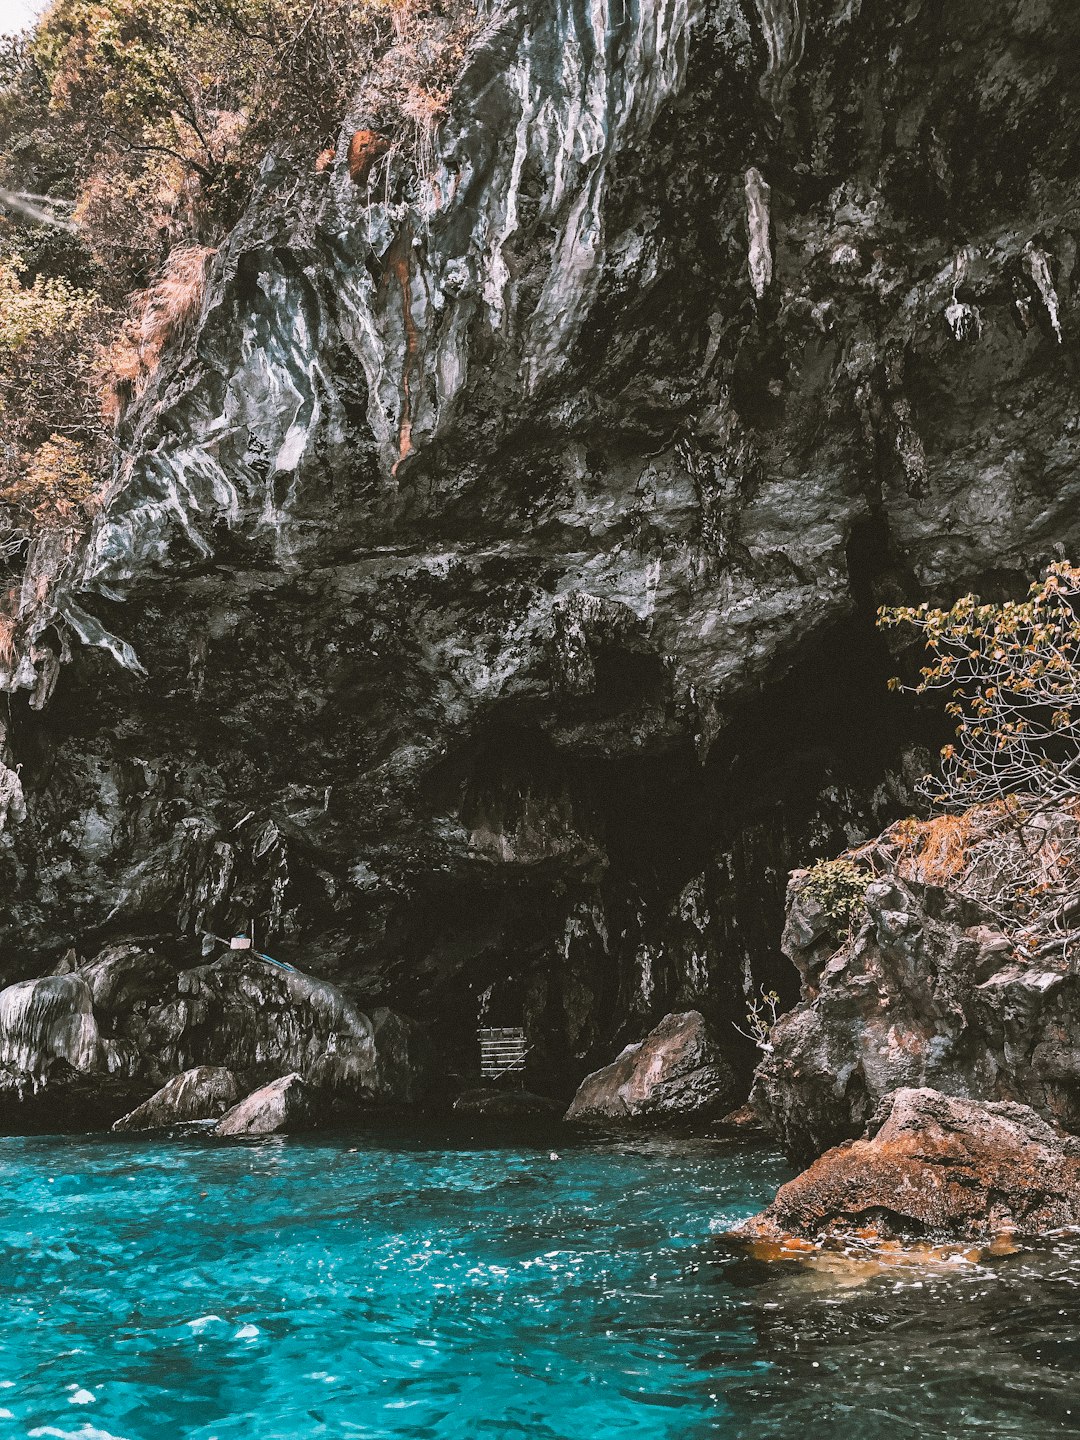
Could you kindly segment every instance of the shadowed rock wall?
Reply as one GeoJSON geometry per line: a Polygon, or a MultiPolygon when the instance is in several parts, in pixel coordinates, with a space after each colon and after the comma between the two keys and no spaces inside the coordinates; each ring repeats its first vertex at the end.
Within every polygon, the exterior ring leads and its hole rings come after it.
{"type": "Polygon", "coordinates": [[[269,161],[254,205],[218,258],[199,326],[121,427],[122,457],[108,503],[76,568],[40,600],[35,653],[9,671],[6,764],[22,786],[0,838],[2,980],[42,972],[64,948],[146,936],[190,956],[202,927],[224,934],[256,913],[267,949],[343,984],[356,1000],[434,1020],[447,1069],[469,1074],[476,1018],[530,1025],[534,1081],[565,1087],[667,1010],[694,1008],[720,1024],[745,1075],[752,1059],[728,1025],[756,980],[791,985],[777,953],[786,870],[906,811],[925,725],[882,691],[890,664],[872,630],[880,599],[1016,591],[1080,526],[1074,323],[1080,13],[1046,0],[880,6],[823,0],[528,1],[495,8],[461,75],[434,172],[419,183],[391,162],[357,187],[346,165],[351,116],[334,166],[319,175],[269,161]]]}

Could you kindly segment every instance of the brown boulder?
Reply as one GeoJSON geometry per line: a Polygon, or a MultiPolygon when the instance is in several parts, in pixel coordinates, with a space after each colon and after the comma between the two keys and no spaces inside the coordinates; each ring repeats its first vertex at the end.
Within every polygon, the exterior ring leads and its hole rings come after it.
{"type": "Polygon", "coordinates": [[[251,1093],[225,1114],[213,1132],[219,1136],[251,1136],[293,1132],[313,1128],[314,1110],[310,1090],[298,1072],[281,1077],[251,1093]]]}
{"type": "Polygon", "coordinates": [[[144,1103],[115,1122],[112,1127],[115,1132],[156,1129],[183,1123],[218,1118],[237,1102],[240,1092],[236,1079],[230,1070],[222,1067],[203,1066],[191,1069],[171,1079],[144,1103]]]}
{"type": "Polygon", "coordinates": [[[625,1048],[613,1063],[585,1077],[566,1114],[566,1120],[603,1123],[698,1118],[725,1113],[736,1098],[734,1077],[698,1011],[667,1015],[645,1039],[625,1048]]]}
{"type": "Polygon", "coordinates": [[[863,1139],[836,1146],[780,1190],[769,1208],[738,1226],[735,1235],[754,1242],[884,1240],[980,1241],[1005,1233],[1036,1235],[1080,1224],[1080,1141],[1051,1127],[1029,1107],[1011,1102],[980,1102],[949,1096],[930,1089],[902,1089],[887,1097],[863,1139]]]}

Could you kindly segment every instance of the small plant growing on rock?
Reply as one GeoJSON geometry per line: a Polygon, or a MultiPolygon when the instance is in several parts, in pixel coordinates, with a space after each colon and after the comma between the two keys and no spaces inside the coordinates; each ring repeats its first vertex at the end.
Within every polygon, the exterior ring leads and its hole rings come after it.
{"type": "Polygon", "coordinates": [[[747,1024],[745,1028],[733,1022],[733,1027],[742,1035],[753,1042],[758,1049],[765,1053],[771,1053],[772,1049],[769,1037],[776,1022],[780,996],[776,991],[770,990],[766,991],[762,984],[759,996],[751,996],[748,1001],[746,1017],[747,1024]]]}
{"type": "Polygon", "coordinates": [[[842,857],[837,859],[819,861],[807,870],[801,887],[819,904],[839,932],[846,931],[862,909],[870,876],[850,859],[842,857]]]}

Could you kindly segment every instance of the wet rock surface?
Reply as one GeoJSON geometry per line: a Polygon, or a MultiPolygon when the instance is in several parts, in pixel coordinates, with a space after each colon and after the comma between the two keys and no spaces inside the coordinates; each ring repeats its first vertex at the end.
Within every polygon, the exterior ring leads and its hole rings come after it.
{"type": "Polygon", "coordinates": [[[112,1129],[119,1132],[161,1129],[173,1125],[219,1118],[240,1100],[240,1090],[236,1078],[231,1071],[222,1067],[199,1066],[174,1077],[144,1103],[114,1123],[112,1129]]]}
{"type": "Polygon", "coordinates": [[[677,1122],[721,1116],[730,1110],[737,1093],[733,1074],[700,1012],[667,1015],[644,1040],[626,1047],[612,1064],[584,1078],[564,1118],[579,1123],[677,1122]]]}
{"type": "Polygon", "coordinates": [[[964,1099],[923,1088],[899,1090],[886,1098],[863,1138],[831,1149],[780,1190],[769,1208],[742,1224],[734,1234],[747,1241],[869,1242],[898,1240],[981,1241],[1003,1235],[1036,1236],[1080,1224],[1080,1141],[1047,1124],[1026,1105],[964,1099]]]}
{"type": "Polygon", "coordinates": [[[886,1094],[900,1086],[929,1087],[960,1097],[1021,1102],[1067,1130],[1080,1130],[1080,979],[1073,966],[1050,955],[1034,960],[1017,955],[992,918],[972,902],[944,890],[886,876],[868,885],[863,917],[842,945],[798,874],[791,885],[785,947],[803,979],[803,1000],[771,1030],[769,1051],[756,1073],[752,1098],[764,1122],[795,1160],[805,1161],[840,1141],[860,1134],[886,1094]]]}
{"type": "MultiPolygon", "coordinates": [[[[72,563],[36,545],[21,589],[26,644],[0,677],[8,702],[0,764],[0,980],[44,975],[73,940],[180,945],[259,917],[272,952],[332,979],[365,1014],[383,1005],[425,1022],[442,1072],[472,1079],[481,995],[495,1024],[526,1024],[532,1045],[530,1084],[557,1092],[672,1010],[701,1009],[745,1078],[755,1057],[729,1027],[760,982],[794,993],[777,948],[786,871],[910,810],[911,744],[927,737],[883,692],[891,666],[872,630],[878,600],[1020,593],[1041,561],[1080,540],[1080,442],[1074,410],[1079,11],[1025,3],[886,6],[655,0],[631,7],[525,0],[494,7],[455,87],[431,175],[349,177],[348,141],[371,117],[348,116],[333,164],[316,175],[268,162],[250,210],[217,255],[201,317],[120,425],[118,473],[91,540],[72,563]]],[[[161,1024],[175,1066],[225,1062],[214,976],[201,977],[161,1024]]],[[[843,1132],[853,1106],[841,1101],[820,1139],[843,1132]]]]}
{"type": "Polygon", "coordinates": [[[214,1130],[214,1134],[224,1137],[255,1136],[303,1131],[313,1127],[319,1117],[314,1095],[299,1074],[293,1073],[282,1077],[252,1092],[226,1113],[214,1130]]]}
{"type": "Polygon", "coordinates": [[[84,966],[65,958],[65,973],[19,983],[0,993],[0,1115],[10,1128],[32,1127],[60,1114],[64,1128],[93,1128],[120,1120],[121,1129],[218,1116],[243,1090],[286,1073],[300,1072],[329,1112],[346,1118],[373,1104],[408,1103],[426,1094],[419,1059],[414,1069],[408,1042],[414,1026],[390,1012],[379,1013],[377,1028],[336,986],[296,970],[285,970],[233,951],[212,962],[184,970],[141,945],[111,946],[84,966]]]}

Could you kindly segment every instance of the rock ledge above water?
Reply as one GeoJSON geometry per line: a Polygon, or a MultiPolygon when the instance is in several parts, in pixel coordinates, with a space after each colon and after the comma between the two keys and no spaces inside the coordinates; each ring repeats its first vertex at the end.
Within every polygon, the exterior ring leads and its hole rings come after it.
{"type": "Polygon", "coordinates": [[[768,1208],[740,1225],[735,1234],[750,1241],[983,1241],[1003,1234],[1038,1235],[1080,1224],[1080,1141],[1048,1125],[1030,1107],[1014,1103],[967,1100],[924,1088],[898,1090],[886,1098],[863,1138],[831,1149],[780,1190],[768,1208]]]}

